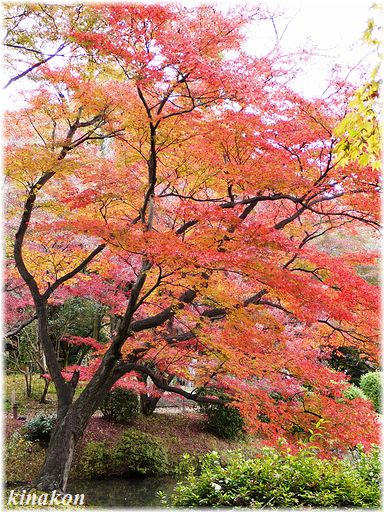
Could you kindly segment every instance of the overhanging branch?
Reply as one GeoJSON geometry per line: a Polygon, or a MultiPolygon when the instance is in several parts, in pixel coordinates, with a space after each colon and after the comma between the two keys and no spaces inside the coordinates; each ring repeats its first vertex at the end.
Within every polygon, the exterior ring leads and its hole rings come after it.
{"type": "Polygon", "coordinates": [[[26,320],[17,326],[10,330],[5,333],[4,336],[5,338],[14,336],[16,335],[23,329],[35,320],[37,319],[37,315],[35,314],[34,316],[26,320]]]}
{"type": "Polygon", "coordinates": [[[196,393],[191,393],[181,388],[165,383],[161,376],[158,375],[152,370],[146,366],[134,363],[122,363],[115,369],[115,379],[117,380],[127,373],[133,371],[146,375],[151,378],[156,387],[164,391],[175,393],[195,402],[200,403],[223,405],[230,403],[230,399],[211,398],[207,396],[203,396],[196,393]]]}

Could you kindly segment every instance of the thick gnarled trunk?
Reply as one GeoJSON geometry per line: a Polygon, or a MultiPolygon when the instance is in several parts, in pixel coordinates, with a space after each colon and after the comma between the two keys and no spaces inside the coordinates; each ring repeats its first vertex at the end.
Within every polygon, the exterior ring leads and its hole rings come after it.
{"type": "Polygon", "coordinates": [[[57,422],[48,447],[45,461],[42,469],[34,484],[39,489],[46,491],[55,490],[65,492],[76,445],[81,438],[92,416],[97,409],[116,379],[115,370],[116,357],[110,356],[105,359],[96,373],[76,401],[72,403],[72,397],[67,401],[59,401],[57,412],[57,422]]]}
{"type": "Polygon", "coordinates": [[[81,436],[82,433],[76,424],[72,408],[70,408],[65,416],[59,420],[53,433],[49,444],[45,461],[40,474],[35,483],[36,488],[46,491],[51,491],[55,490],[63,492],[65,491],[73,458],[74,450],[77,441],[81,436]]]}

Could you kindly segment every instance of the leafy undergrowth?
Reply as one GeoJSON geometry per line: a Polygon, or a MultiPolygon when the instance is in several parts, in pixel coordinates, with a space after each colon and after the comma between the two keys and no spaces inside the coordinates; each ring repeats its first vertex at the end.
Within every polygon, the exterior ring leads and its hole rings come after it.
{"type": "Polygon", "coordinates": [[[216,451],[197,459],[187,458],[184,465],[185,472],[183,481],[179,482],[170,500],[164,497],[165,502],[178,507],[247,507],[254,508],[277,507],[351,507],[374,508],[380,506],[380,463],[378,446],[367,455],[361,447],[356,449],[350,458],[324,460],[319,458],[312,448],[304,448],[296,454],[286,453],[271,449],[264,448],[258,456],[248,459],[240,452],[229,452],[221,457],[216,451]]]}
{"type": "MultiPolygon", "coordinates": [[[[168,473],[174,473],[178,471],[178,466],[184,454],[199,455],[215,450],[219,452],[223,452],[229,449],[242,449],[250,453],[261,445],[256,438],[249,437],[240,441],[229,441],[217,438],[212,434],[207,432],[206,419],[204,415],[196,413],[164,414],[155,413],[151,417],[139,416],[128,426],[108,421],[102,418],[93,417],[78,448],[79,453],[84,450],[89,443],[93,442],[97,443],[104,442],[107,448],[111,449],[117,445],[122,435],[129,430],[135,431],[155,437],[160,445],[167,451],[169,460],[168,473]]],[[[75,468],[75,476],[82,476],[77,473],[75,468]]]]}

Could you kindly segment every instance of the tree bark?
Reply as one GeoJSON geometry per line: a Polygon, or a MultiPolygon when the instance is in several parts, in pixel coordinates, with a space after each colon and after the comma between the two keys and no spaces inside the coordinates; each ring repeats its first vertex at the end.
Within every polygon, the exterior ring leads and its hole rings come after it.
{"type": "MultiPolygon", "coordinates": [[[[55,490],[65,492],[67,485],[70,468],[72,463],[75,446],[81,438],[93,414],[97,409],[107,393],[117,379],[114,371],[116,362],[113,357],[109,356],[102,363],[89,383],[77,400],[73,403],[73,395],[67,394],[67,400],[63,399],[58,402],[57,415],[57,422],[48,447],[45,461],[42,469],[34,484],[35,488],[47,491],[55,490]]],[[[76,386],[77,382],[73,382],[73,390],[76,386]]]]}
{"type": "Polygon", "coordinates": [[[74,450],[76,442],[80,437],[80,430],[77,424],[73,409],[71,407],[64,416],[58,421],[53,433],[49,444],[45,461],[41,472],[34,485],[38,489],[46,491],[51,491],[56,490],[64,493],[67,485],[69,473],[73,458],[74,450]]]}
{"type": "Polygon", "coordinates": [[[44,404],[48,403],[47,402],[46,398],[48,391],[50,383],[50,380],[45,378],[44,389],[40,398],[39,403],[44,404]]]}
{"type": "MultiPolygon", "coordinates": [[[[154,397],[147,393],[141,393],[140,396],[140,407],[142,414],[146,416],[150,416],[154,412],[159,401],[161,397],[154,397]]],[[[166,375],[162,377],[163,384],[170,384],[174,376],[172,375],[166,375]]],[[[147,385],[149,376],[145,374],[142,374],[140,380],[147,385]]]]}
{"type": "Polygon", "coordinates": [[[140,405],[141,413],[146,416],[149,416],[153,414],[160,399],[160,397],[154,397],[144,393],[140,395],[140,405]]]}

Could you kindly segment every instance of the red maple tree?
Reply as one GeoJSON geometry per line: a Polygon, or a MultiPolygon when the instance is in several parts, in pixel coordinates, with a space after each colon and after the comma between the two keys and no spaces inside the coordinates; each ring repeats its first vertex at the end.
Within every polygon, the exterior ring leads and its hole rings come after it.
{"type": "Polygon", "coordinates": [[[105,5],[85,8],[79,22],[61,35],[70,42],[69,63],[57,65],[41,64],[33,72],[37,85],[26,106],[6,115],[6,167],[12,199],[9,203],[9,234],[14,253],[9,255],[9,317],[12,333],[36,316],[49,371],[58,395],[58,421],[38,484],[43,489],[65,488],[74,445],[111,386],[128,377],[150,377],[157,387],[199,402],[225,402],[202,394],[197,390],[212,385],[222,388],[242,414],[248,429],[275,445],[283,438],[293,445],[322,419],[323,432],[315,442],[324,452],[377,441],[377,417],[367,400],[345,400],[346,377],[330,368],[326,359],[334,348],[352,345],[377,362],[378,290],[357,274],[357,265],[375,260],[376,255],[351,251],[335,258],[313,243],[331,230],[351,235],[359,224],[373,230],[378,228],[378,171],[368,166],[338,165],[333,130],[345,115],[351,87],[338,83],[334,94],[325,99],[306,100],[288,87],[291,62],[276,55],[257,59],[244,54],[241,46],[251,13],[244,10],[224,14],[207,5],[188,9],[175,6],[105,5]],[[108,307],[117,321],[109,343],[101,346],[92,338],[67,340],[91,346],[96,352],[91,365],[61,369],[48,334],[48,308],[51,303],[61,303],[71,296],[89,297],[108,307]],[[169,384],[169,375],[191,380],[197,388],[193,393],[169,384]],[[72,398],[79,378],[89,382],[76,401],[72,398]],[[19,308],[34,305],[30,318],[21,318],[19,308]]]}

